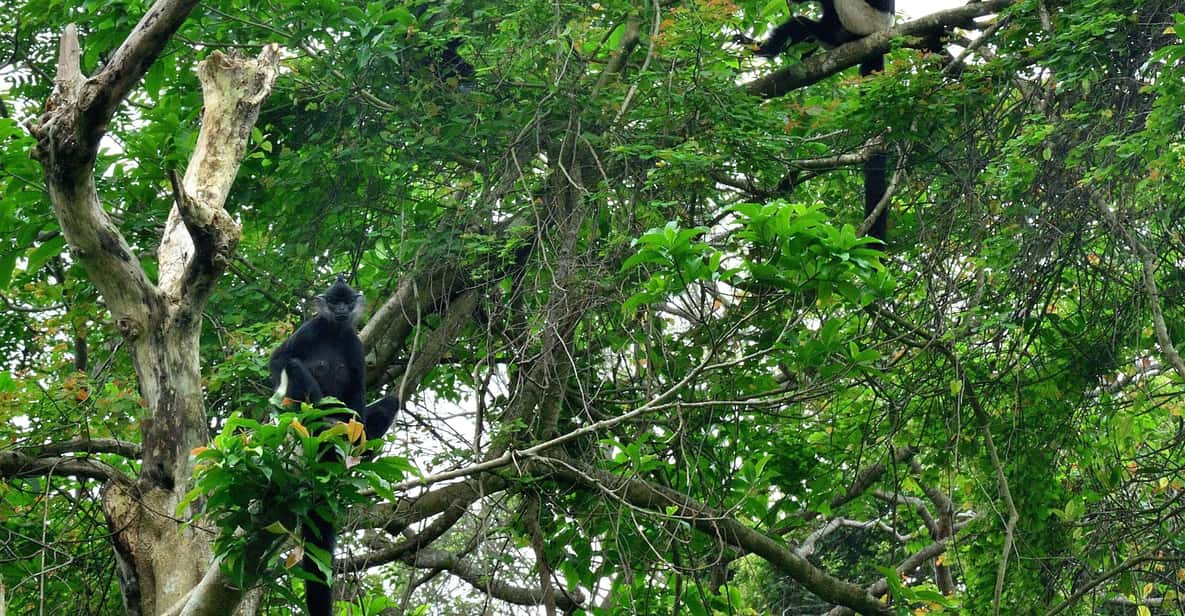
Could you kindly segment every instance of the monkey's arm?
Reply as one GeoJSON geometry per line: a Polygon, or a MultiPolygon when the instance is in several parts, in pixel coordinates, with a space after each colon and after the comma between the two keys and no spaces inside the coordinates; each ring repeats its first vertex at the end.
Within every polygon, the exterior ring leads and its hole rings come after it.
{"type": "Polygon", "coordinates": [[[307,350],[315,345],[319,336],[319,332],[314,331],[313,320],[303,324],[272,353],[269,362],[269,369],[273,387],[278,384],[282,374],[290,359],[307,360],[307,350]]]}
{"type": "Polygon", "coordinates": [[[272,386],[276,388],[276,399],[284,397],[311,403],[318,403],[323,395],[320,385],[310,372],[304,361],[309,354],[309,350],[316,345],[318,333],[312,323],[305,323],[291,336],[274,351],[269,361],[269,368],[272,386]]]}

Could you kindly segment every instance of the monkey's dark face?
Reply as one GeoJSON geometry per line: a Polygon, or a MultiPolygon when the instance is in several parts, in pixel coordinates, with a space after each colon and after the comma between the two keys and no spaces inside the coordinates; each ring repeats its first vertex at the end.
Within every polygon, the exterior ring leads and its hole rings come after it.
{"type": "Polygon", "coordinates": [[[335,283],[322,295],[316,296],[318,315],[336,323],[353,323],[361,313],[363,303],[361,294],[355,291],[339,277],[335,283]]]}

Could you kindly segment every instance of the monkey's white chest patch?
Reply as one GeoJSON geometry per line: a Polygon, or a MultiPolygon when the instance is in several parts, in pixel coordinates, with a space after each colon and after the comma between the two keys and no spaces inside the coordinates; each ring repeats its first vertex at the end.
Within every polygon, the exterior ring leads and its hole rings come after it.
{"type": "Polygon", "coordinates": [[[893,13],[879,11],[863,0],[835,0],[835,9],[844,28],[853,34],[866,35],[886,29],[892,25],[893,13]]]}

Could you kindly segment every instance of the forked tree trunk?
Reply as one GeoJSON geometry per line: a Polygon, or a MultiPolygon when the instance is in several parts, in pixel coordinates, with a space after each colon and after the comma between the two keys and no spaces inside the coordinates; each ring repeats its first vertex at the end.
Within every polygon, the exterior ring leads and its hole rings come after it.
{"type": "Polygon", "coordinates": [[[81,50],[75,26],[68,26],[63,34],[54,91],[42,116],[30,129],[39,142],[32,154],[42,163],[53,208],[74,259],[81,263],[103,298],[130,351],[146,410],[142,424],[143,462],[139,478],[108,480],[103,493],[103,504],[116,549],[124,601],[129,614],[229,614],[242,598],[211,565],[210,535],[174,519],[174,510],[191,485],[193,465],[190,450],[209,441],[200,377],[199,348],[201,314],[212,289],[235,251],[241,231],[223,208],[261,104],[273,85],[278,69],[278,49],[269,45],[255,60],[214,52],[197,66],[205,102],[198,142],[182,181],[172,174],[174,204],[158,251],[159,275],[157,282],[150,281],[139,260],[103,208],[95,188],[94,167],[99,142],[114,111],[152,63],[196,3],[191,0],[161,0],[156,2],[102,70],[86,79],[80,69],[81,50]]]}

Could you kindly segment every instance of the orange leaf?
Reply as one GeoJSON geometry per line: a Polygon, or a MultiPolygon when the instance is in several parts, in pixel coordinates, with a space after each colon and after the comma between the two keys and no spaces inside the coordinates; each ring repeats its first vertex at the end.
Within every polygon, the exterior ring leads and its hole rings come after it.
{"type": "Polygon", "coordinates": [[[209,450],[210,448],[206,446],[199,446],[191,449],[191,455],[195,456],[200,454],[205,451],[209,450]]]}

